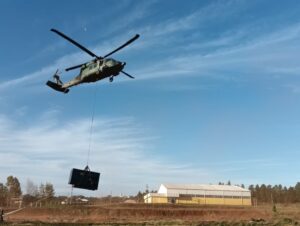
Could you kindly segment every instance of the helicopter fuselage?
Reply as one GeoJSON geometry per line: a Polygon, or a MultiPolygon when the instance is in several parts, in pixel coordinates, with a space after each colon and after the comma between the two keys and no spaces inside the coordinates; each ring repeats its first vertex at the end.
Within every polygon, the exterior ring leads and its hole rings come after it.
{"type": "Polygon", "coordinates": [[[84,82],[93,82],[109,77],[117,76],[123,69],[125,65],[125,63],[120,62],[110,58],[106,59],[104,59],[93,61],[92,61],[82,66],[81,70],[80,71],[80,75],[83,83],[84,82]]]}
{"type": "Polygon", "coordinates": [[[113,79],[113,77],[118,75],[123,69],[126,64],[125,62],[123,63],[119,61],[117,61],[111,58],[106,58],[108,59],[99,59],[91,61],[81,66],[80,74],[73,79],[63,85],[62,88],[68,88],[72,86],[77,85],[81,83],[86,83],[95,82],[102,79],[109,77],[111,82],[113,79]]]}

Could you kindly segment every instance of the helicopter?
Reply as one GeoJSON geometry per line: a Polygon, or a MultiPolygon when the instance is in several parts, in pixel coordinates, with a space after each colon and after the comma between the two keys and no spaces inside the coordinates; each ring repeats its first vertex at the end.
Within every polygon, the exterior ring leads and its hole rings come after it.
{"type": "Polygon", "coordinates": [[[97,82],[95,81],[101,80],[105,78],[109,78],[109,81],[112,82],[115,76],[119,75],[121,73],[127,76],[132,79],[134,79],[134,77],[123,70],[127,62],[121,62],[114,59],[108,57],[130,44],[134,41],[139,38],[139,34],[137,34],[132,38],[125,43],[109,53],[103,56],[99,56],[95,54],[86,48],[63,33],[53,28],[49,31],[51,31],[57,34],[70,42],[94,58],[94,59],[88,62],[67,68],[66,67],[65,71],[75,70],[74,69],[80,68],[80,73],[75,77],[71,80],[65,83],[62,82],[60,78],[57,70],[53,76],[53,81],[47,81],[46,85],[57,91],[64,93],[68,93],[70,87],[84,83],[97,82]]]}

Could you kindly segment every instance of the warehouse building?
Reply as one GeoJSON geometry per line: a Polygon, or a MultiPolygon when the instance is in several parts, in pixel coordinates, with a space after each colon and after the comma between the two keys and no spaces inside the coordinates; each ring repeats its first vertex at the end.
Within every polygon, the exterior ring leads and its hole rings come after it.
{"type": "Polygon", "coordinates": [[[247,189],[238,186],[228,185],[206,185],[184,184],[161,184],[161,185],[157,193],[149,193],[144,196],[144,203],[158,203],[197,204],[231,205],[250,206],[251,204],[251,192],[247,189]]]}

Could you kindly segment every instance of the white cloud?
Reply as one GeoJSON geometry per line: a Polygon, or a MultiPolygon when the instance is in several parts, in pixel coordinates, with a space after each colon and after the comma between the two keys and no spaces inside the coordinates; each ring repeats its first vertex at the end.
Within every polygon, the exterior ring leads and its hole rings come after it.
{"type": "Polygon", "coordinates": [[[206,6],[201,8],[197,8],[189,14],[185,15],[181,17],[171,18],[161,22],[157,24],[147,26],[140,29],[140,33],[147,37],[165,36],[169,36],[164,40],[168,41],[173,36],[170,36],[175,33],[192,30],[191,32],[195,32],[198,33],[201,28],[208,25],[210,21],[216,20],[228,17],[236,12],[243,10],[245,8],[244,4],[239,1],[232,0],[230,1],[218,1],[212,2],[206,6]]]}
{"type": "Polygon", "coordinates": [[[208,41],[200,44],[196,43],[185,46],[185,51],[181,54],[161,60],[157,63],[153,65],[139,69],[133,72],[135,74],[142,74],[144,79],[181,75],[217,76],[220,78],[226,78],[225,74],[240,75],[294,75],[300,73],[297,60],[299,55],[300,46],[297,40],[300,36],[300,28],[299,24],[294,24],[289,27],[259,36],[251,35],[251,30],[247,31],[238,30],[236,35],[229,33],[233,37],[226,36],[213,40],[208,41]],[[216,47],[207,53],[201,49],[212,46],[216,47]],[[240,39],[245,36],[250,36],[251,40],[241,41],[240,39]]]}
{"type": "MultiPolygon", "coordinates": [[[[25,187],[28,178],[37,183],[49,181],[54,184],[58,194],[67,194],[70,188],[67,184],[71,168],[84,168],[86,163],[89,143],[90,119],[79,119],[62,123],[55,119],[57,112],[50,111],[45,113],[41,118],[32,122],[29,126],[22,127],[6,116],[0,116],[0,179],[3,180],[9,175],[17,176],[25,187]]],[[[149,184],[154,189],[164,182],[199,182],[208,180],[209,172],[203,169],[195,168],[185,163],[169,163],[166,158],[149,150],[148,146],[152,145],[158,137],[153,137],[138,123],[132,118],[104,118],[98,117],[95,121],[89,163],[91,169],[102,173],[100,181],[100,194],[107,194],[111,191],[115,194],[134,194],[139,190],[144,189],[145,184],[149,184]]],[[[89,193],[82,190],[76,190],[75,192],[92,195],[96,193],[89,193]]]]}

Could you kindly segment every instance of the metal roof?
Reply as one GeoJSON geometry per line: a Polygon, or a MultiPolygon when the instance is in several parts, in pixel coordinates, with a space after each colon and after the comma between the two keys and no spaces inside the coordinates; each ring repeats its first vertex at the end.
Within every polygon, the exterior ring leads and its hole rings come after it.
{"type": "Polygon", "coordinates": [[[238,186],[232,185],[212,185],[194,184],[162,184],[165,188],[169,189],[184,190],[204,190],[209,191],[207,190],[214,191],[234,191],[245,192],[249,192],[249,190],[238,186]]]}

